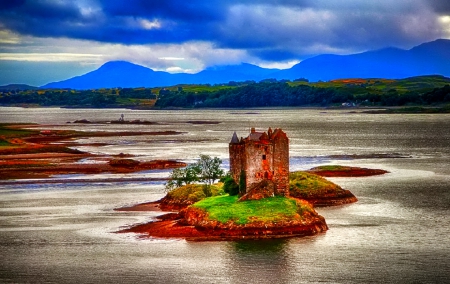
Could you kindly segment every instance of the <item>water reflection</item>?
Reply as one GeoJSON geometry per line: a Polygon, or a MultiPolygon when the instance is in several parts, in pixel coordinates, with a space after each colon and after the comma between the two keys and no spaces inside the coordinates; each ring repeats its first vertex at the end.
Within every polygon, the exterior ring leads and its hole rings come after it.
{"type": "Polygon", "coordinates": [[[284,239],[275,239],[271,240],[246,240],[231,242],[228,245],[229,248],[228,253],[229,260],[227,264],[228,273],[231,278],[231,283],[284,283],[288,282],[287,273],[289,259],[286,251],[288,240],[284,239]]]}

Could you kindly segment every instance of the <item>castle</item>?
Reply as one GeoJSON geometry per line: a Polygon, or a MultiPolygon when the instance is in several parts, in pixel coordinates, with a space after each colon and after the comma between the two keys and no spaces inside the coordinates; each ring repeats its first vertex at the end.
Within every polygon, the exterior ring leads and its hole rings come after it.
{"type": "Polygon", "coordinates": [[[250,134],[245,138],[239,139],[235,131],[229,144],[230,166],[230,172],[235,181],[239,183],[240,178],[245,176],[246,194],[253,190],[258,190],[258,187],[265,186],[271,184],[271,194],[276,195],[289,196],[289,140],[285,132],[280,129],[275,129],[273,132],[270,127],[267,132],[257,132],[253,127],[250,134]]]}

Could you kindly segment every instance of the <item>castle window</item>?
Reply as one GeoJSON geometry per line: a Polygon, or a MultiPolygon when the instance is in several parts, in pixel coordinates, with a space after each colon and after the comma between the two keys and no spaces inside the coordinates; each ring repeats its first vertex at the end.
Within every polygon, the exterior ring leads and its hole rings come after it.
{"type": "Polygon", "coordinates": [[[268,172],[265,172],[264,174],[264,178],[267,179],[268,177],[268,172]]]}
{"type": "Polygon", "coordinates": [[[262,155],[262,159],[265,160],[266,160],[266,155],[262,155]]]}

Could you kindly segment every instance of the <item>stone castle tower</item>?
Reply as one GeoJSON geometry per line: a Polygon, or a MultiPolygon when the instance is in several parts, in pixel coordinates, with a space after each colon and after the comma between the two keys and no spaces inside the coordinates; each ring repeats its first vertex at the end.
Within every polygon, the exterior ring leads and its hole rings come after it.
{"type": "Polygon", "coordinates": [[[273,132],[270,127],[267,132],[257,132],[252,127],[251,132],[247,138],[239,139],[235,131],[229,144],[230,166],[230,171],[234,179],[238,184],[242,171],[245,172],[246,184],[246,191],[247,193],[258,187],[264,181],[268,181],[272,186],[274,195],[289,196],[289,140],[285,132],[280,129],[275,129],[273,132]]]}

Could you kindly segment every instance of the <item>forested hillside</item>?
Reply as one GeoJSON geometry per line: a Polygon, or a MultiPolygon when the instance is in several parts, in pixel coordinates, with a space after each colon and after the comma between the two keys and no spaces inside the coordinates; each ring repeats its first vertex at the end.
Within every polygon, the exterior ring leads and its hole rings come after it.
{"type": "Polygon", "coordinates": [[[304,79],[298,79],[293,81],[285,80],[266,79],[259,82],[248,81],[214,85],[180,85],[163,88],[120,88],[89,90],[84,91],[63,89],[31,90],[0,90],[0,105],[34,106],[93,107],[97,108],[108,107],[159,108],[233,108],[266,107],[315,106],[367,106],[444,105],[450,103],[450,79],[442,76],[422,76],[398,80],[378,79],[348,79],[311,83],[304,79]]]}
{"type": "Polygon", "coordinates": [[[344,105],[391,106],[444,104],[450,103],[450,79],[440,76],[426,76],[422,77],[416,77],[400,80],[362,79],[335,80],[330,82],[310,83],[301,80],[294,82],[287,81],[265,80],[261,82],[249,84],[232,88],[195,92],[183,90],[162,90],[156,103],[156,107],[209,107],[213,108],[222,107],[230,108],[253,107],[305,106],[321,106],[344,105]]]}

